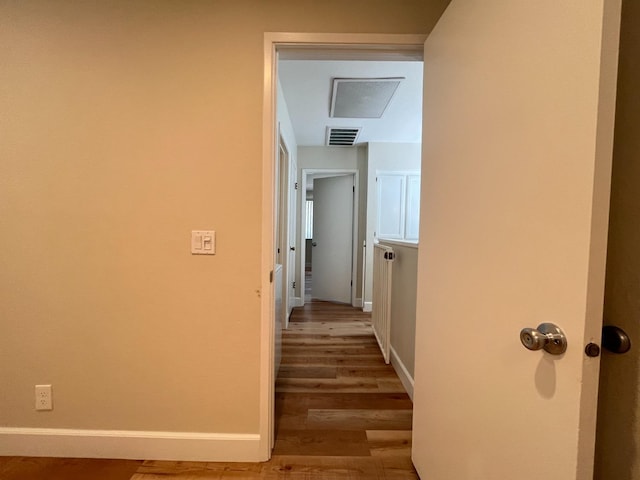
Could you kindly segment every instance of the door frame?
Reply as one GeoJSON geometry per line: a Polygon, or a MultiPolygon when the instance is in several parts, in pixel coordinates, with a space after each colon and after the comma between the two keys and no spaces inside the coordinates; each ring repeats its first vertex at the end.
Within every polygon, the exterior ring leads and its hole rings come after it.
{"type": "Polygon", "coordinates": [[[347,59],[351,56],[367,54],[379,58],[384,56],[398,58],[422,54],[427,35],[421,34],[289,33],[281,32],[266,32],[264,36],[263,49],[263,65],[264,69],[263,96],[262,192],[261,259],[261,309],[259,433],[260,437],[258,457],[265,461],[269,459],[274,442],[274,426],[275,380],[273,371],[274,365],[274,311],[275,307],[274,286],[271,280],[275,266],[275,257],[274,253],[275,233],[274,225],[275,219],[275,166],[277,147],[276,97],[278,52],[286,50],[302,52],[307,51],[331,50],[334,55],[347,59]]]}
{"type": "MultiPolygon", "coordinates": [[[[301,194],[303,199],[305,198],[308,181],[308,177],[317,174],[326,174],[327,177],[338,176],[352,176],[354,184],[354,193],[352,219],[352,246],[351,261],[352,265],[351,272],[352,282],[350,294],[350,301],[352,306],[357,307],[356,303],[357,271],[357,262],[358,258],[357,241],[359,232],[358,227],[358,223],[360,210],[359,199],[359,173],[357,169],[332,169],[310,168],[303,168],[302,173],[301,194]]],[[[305,268],[306,252],[303,244],[300,253],[300,276],[301,292],[305,291],[306,284],[305,273],[305,268]]],[[[300,228],[301,240],[305,238],[306,209],[301,209],[301,217],[300,228]]],[[[305,298],[303,293],[302,297],[303,305],[305,302],[305,298]]]]}
{"type": "Polygon", "coordinates": [[[283,306],[281,319],[283,328],[287,328],[288,324],[291,299],[290,288],[290,274],[295,271],[295,261],[292,266],[290,260],[291,257],[289,248],[291,244],[291,235],[289,218],[292,214],[290,210],[291,204],[291,151],[282,134],[278,125],[277,142],[276,172],[277,172],[275,191],[277,192],[276,206],[279,211],[276,211],[276,219],[274,227],[277,233],[280,229],[280,245],[276,244],[275,249],[280,248],[280,262],[283,274],[282,297],[283,306]],[[280,157],[282,151],[284,158],[280,157]]]}

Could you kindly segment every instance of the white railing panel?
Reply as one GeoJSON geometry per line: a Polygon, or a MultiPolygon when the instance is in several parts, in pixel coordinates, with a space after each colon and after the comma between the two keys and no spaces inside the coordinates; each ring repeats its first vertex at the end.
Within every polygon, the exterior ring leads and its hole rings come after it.
{"type": "Polygon", "coordinates": [[[390,359],[391,301],[392,275],[392,265],[394,253],[392,248],[384,245],[375,244],[374,247],[372,315],[372,325],[374,333],[383,355],[386,364],[390,363],[390,359]]]}

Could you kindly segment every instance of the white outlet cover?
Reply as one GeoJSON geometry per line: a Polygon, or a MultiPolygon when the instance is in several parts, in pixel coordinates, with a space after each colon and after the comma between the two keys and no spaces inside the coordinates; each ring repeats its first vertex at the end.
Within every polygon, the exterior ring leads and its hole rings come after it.
{"type": "Polygon", "coordinates": [[[35,385],[35,409],[39,411],[45,411],[53,409],[52,402],[52,385],[35,385]]]}

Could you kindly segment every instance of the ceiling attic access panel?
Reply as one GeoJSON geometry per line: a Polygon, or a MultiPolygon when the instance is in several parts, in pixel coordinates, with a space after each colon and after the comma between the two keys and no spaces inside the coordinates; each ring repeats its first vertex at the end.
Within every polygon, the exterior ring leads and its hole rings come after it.
{"type": "Polygon", "coordinates": [[[396,77],[394,78],[334,78],[332,82],[332,95],[329,116],[333,118],[381,118],[387,109],[404,77],[396,77]]]}

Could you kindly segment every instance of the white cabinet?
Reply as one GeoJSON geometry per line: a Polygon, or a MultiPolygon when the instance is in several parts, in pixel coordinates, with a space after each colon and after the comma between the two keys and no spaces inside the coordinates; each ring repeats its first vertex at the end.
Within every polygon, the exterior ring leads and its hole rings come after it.
{"type": "Polygon", "coordinates": [[[414,241],[418,241],[419,221],[420,187],[420,174],[416,172],[391,172],[387,171],[377,173],[377,223],[376,238],[414,241]]]}

